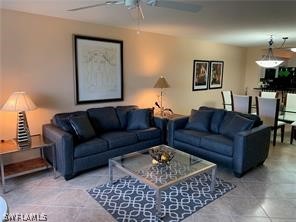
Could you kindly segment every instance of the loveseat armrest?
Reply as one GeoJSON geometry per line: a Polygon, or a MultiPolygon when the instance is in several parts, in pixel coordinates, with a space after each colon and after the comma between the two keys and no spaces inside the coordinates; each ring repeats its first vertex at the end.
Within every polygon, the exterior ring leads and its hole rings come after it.
{"type": "MultiPolygon", "coordinates": [[[[70,178],[72,177],[73,167],[74,150],[73,143],[73,136],[70,134],[51,124],[45,124],[42,128],[44,138],[54,143],[55,144],[56,154],[56,158],[57,170],[66,178],[64,179],[70,178]]],[[[51,158],[53,157],[48,157],[51,158]]]]}
{"type": "Polygon", "coordinates": [[[234,140],[233,155],[233,169],[236,176],[242,176],[246,171],[263,163],[266,159],[268,155],[270,143],[270,127],[265,125],[260,126],[246,131],[240,132],[236,135],[234,140]]]}
{"type": "Polygon", "coordinates": [[[180,129],[186,128],[185,127],[188,121],[189,117],[190,116],[183,116],[181,117],[175,118],[168,121],[167,129],[168,131],[168,145],[173,147],[175,145],[173,144],[174,138],[174,134],[175,130],[180,129]]]}

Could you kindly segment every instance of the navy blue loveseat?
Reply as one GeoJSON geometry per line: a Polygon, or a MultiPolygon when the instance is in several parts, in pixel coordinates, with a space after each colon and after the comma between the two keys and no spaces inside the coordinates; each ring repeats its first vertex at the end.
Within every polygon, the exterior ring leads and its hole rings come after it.
{"type": "Polygon", "coordinates": [[[174,119],[169,121],[168,126],[168,142],[170,146],[213,162],[222,164],[233,169],[234,174],[239,177],[252,168],[264,163],[268,155],[270,142],[270,129],[268,126],[262,125],[260,118],[256,116],[207,107],[200,107],[200,110],[192,110],[191,116],[174,119]]]}
{"type": "MultiPolygon", "coordinates": [[[[153,116],[151,109],[147,109],[149,114],[146,116],[146,110],[143,112],[135,106],[120,106],[115,108],[114,107],[92,108],[85,111],[80,111],[69,113],[59,113],[54,116],[51,124],[43,125],[43,135],[46,139],[55,143],[56,149],[56,157],[57,169],[66,180],[73,178],[76,175],[86,170],[107,164],[109,158],[118,156],[143,149],[163,143],[164,139],[163,131],[165,124],[163,120],[153,116]],[[136,115],[129,115],[134,113],[136,109],[136,115]],[[145,118],[145,122],[143,124],[143,118],[145,118]]],[[[45,152],[47,158],[52,161],[51,152],[45,152]]]]}

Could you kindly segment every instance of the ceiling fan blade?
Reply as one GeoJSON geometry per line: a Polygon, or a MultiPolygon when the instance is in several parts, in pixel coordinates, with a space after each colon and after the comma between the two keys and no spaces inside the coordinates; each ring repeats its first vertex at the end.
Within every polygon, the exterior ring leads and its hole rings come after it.
{"type": "Polygon", "coordinates": [[[104,3],[100,3],[92,5],[84,6],[80,7],[67,10],[68,11],[75,11],[91,8],[98,7],[108,5],[122,4],[125,2],[123,1],[119,1],[113,0],[115,1],[107,1],[104,3]]]}
{"type": "Polygon", "coordinates": [[[147,4],[158,7],[169,8],[171,9],[183,11],[195,13],[201,10],[202,7],[199,5],[194,4],[190,3],[178,2],[172,1],[160,0],[157,0],[153,1],[148,1],[147,4]]]}

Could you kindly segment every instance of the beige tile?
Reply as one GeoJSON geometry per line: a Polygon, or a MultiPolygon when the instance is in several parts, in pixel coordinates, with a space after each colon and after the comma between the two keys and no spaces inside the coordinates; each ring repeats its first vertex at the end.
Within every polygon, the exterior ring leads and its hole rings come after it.
{"type": "Polygon", "coordinates": [[[20,203],[25,204],[33,204],[46,205],[50,205],[55,204],[57,196],[62,192],[65,191],[61,188],[55,187],[43,187],[35,186],[25,190],[24,195],[20,202],[20,203]]]}
{"type": "Polygon", "coordinates": [[[271,219],[267,217],[248,217],[236,216],[232,216],[232,222],[271,222],[271,219]]]}
{"type": "Polygon", "coordinates": [[[255,198],[242,198],[232,197],[228,197],[223,199],[223,205],[228,207],[228,208],[231,213],[231,215],[238,216],[252,216],[267,217],[266,213],[265,213],[260,204],[255,198]]]}
{"type": "Polygon", "coordinates": [[[94,207],[97,205],[87,192],[86,190],[69,188],[71,189],[66,189],[59,193],[55,198],[54,204],[57,206],[77,207],[86,207],[86,206],[90,207],[94,207]]]}
{"type": "Polygon", "coordinates": [[[113,222],[117,221],[106,211],[99,210],[95,209],[81,208],[78,216],[76,219],[77,222],[81,221],[88,222],[108,221],[113,222]]]}
{"type": "Polygon", "coordinates": [[[231,216],[225,215],[213,214],[211,215],[197,214],[195,220],[197,222],[230,222],[232,220],[231,216]]]}
{"type": "Polygon", "coordinates": [[[48,220],[46,221],[51,222],[56,222],[60,221],[65,222],[69,222],[78,221],[76,220],[78,217],[80,212],[80,208],[62,207],[46,207],[45,210],[46,215],[47,213],[48,220]]]}
{"type": "Polygon", "coordinates": [[[296,221],[296,204],[291,201],[283,199],[271,199],[267,198],[263,200],[262,199],[261,205],[269,217],[277,218],[290,219],[295,219],[296,221]]]}

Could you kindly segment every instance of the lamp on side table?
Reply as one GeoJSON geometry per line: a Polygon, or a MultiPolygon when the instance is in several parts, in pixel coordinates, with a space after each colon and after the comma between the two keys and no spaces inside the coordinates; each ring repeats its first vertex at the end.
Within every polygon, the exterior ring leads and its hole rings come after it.
{"type": "Polygon", "coordinates": [[[160,101],[161,99],[160,104],[161,102],[160,107],[160,113],[162,117],[163,115],[164,109],[162,101],[163,97],[163,90],[164,88],[168,88],[170,87],[166,79],[162,76],[161,76],[156,83],[155,82],[154,88],[159,88],[161,89],[160,96],[160,101]]]}
{"type": "Polygon", "coordinates": [[[28,95],[24,92],[14,92],[8,99],[2,108],[2,111],[17,112],[18,112],[17,131],[16,140],[19,145],[24,144],[24,145],[30,143],[31,141],[29,126],[28,125],[25,111],[29,111],[33,110],[37,108],[36,106],[28,95]]]}

